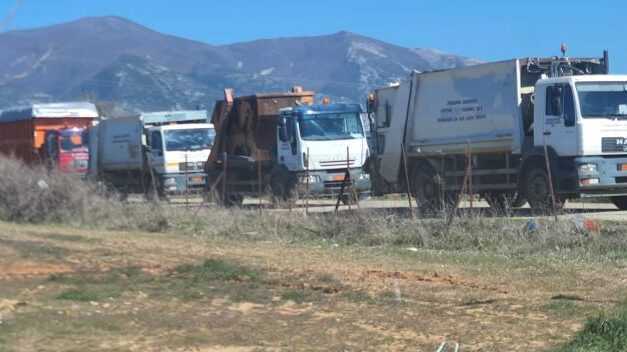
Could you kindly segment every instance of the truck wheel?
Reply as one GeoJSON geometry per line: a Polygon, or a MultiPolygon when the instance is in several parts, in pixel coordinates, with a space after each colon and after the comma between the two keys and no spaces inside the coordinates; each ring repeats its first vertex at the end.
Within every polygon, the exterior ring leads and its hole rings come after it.
{"type": "Polygon", "coordinates": [[[520,208],[524,206],[527,202],[527,200],[523,194],[519,192],[516,192],[516,194],[514,198],[513,197],[512,206],[514,208],[520,208]]]}
{"type": "Polygon", "coordinates": [[[350,194],[345,194],[343,195],[341,200],[344,205],[352,205],[357,204],[358,200],[358,196],[351,192],[348,193],[350,194]]]}
{"type": "Polygon", "coordinates": [[[144,195],[146,200],[150,202],[163,201],[169,201],[169,200],[166,193],[162,187],[161,187],[157,184],[155,190],[155,186],[151,182],[148,187],[147,187],[144,195]]]}
{"type": "Polygon", "coordinates": [[[226,199],[222,202],[225,207],[241,207],[243,204],[244,197],[242,195],[238,194],[231,193],[227,193],[226,195],[226,199]]]}
{"type": "Polygon", "coordinates": [[[215,201],[217,205],[228,208],[237,207],[242,207],[244,198],[242,195],[234,193],[229,193],[223,194],[219,191],[215,191],[211,198],[215,201]]]}
{"type": "Polygon", "coordinates": [[[442,209],[443,204],[442,203],[440,185],[437,174],[432,168],[419,165],[414,169],[413,176],[413,182],[411,187],[416,201],[418,210],[423,213],[432,214],[442,209]]]}
{"type": "Polygon", "coordinates": [[[516,207],[515,202],[517,195],[510,193],[486,193],[483,197],[489,205],[494,212],[499,215],[508,215],[512,213],[512,209],[516,207]]]}
{"type": "MultiPolygon", "coordinates": [[[[532,211],[542,213],[548,213],[552,211],[552,201],[550,191],[549,178],[545,168],[535,167],[527,172],[525,176],[525,194],[532,210],[532,211]]],[[[560,210],[564,204],[563,200],[556,194],[555,205],[556,210],[560,210]]]]}
{"type": "Polygon", "coordinates": [[[623,210],[627,210],[627,196],[621,196],[617,197],[612,197],[611,200],[612,202],[618,209],[623,210]]]}
{"type": "Polygon", "coordinates": [[[206,198],[214,201],[219,206],[228,208],[235,207],[241,207],[243,204],[244,196],[228,191],[228,185],[225,193],[224,191],[223,184],[224,180],[220,180],[213,189],[213,192],[209,193],[209,191],[206,192],[206,198]]]}
{"type": "Polygon", "coordinates": [[[294,205],[298,199],[297,184],[297,180],[290,172],[285,169],[278,169],[272,173],[271,177],[270,186],[272,194],[272,200],[275,205],[278,205],[286,203],[289,205],[294,205]]]}

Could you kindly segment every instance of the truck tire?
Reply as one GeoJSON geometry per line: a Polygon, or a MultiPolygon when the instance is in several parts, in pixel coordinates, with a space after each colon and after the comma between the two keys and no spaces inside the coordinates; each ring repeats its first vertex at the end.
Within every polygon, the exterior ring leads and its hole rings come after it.
{"type": "Polygon", "coordinates": [[[225,208],[240,207],[243,205],[244,198],[241,194],[233,193],[227,191],[225,195],[219,190],[215,190],[210,198],[215,201],[217,205],[225,208]]]}
{"type": "Polygon", "coordinates": [[[456,207],[458,198],[458,193],[454,192],[447,192],[443,194],[441,190],[441,183],[439,175],[429,165],[417,165],[412,174],[412,182],[411,189],[417,204],[418,211],[424,214],[432,215],[442,210],[447,211],[456,207]]]}
{"type": "Polygon", "coordinates": [[[357,204],[358,200],[358,196],[352,192],[349,191],[349,193],[343,195],[341,200],[344,205],[352,205],[357,204]]]}
{"type": "MultiPolygon", "coordinates": [[[[544,214],[552,212],[552,201],[550,191],[549,178],[546,169],[542,167],[534,166],[525,173],[525,196],[527,199],[533,212],[544,214]]],[[[564,202],[556,193],[555,198],[555,210],[559,210],[563,208],[564,202]]]]}
{"type": "Polygon", "coordinates": [[[512,203],[512,207],[516,208],[520,208],[524,206],[527,202],[527,200],[524,195],[520,192],[516,192],[516,195],[512,203]]]}
{"type": "MultiPolygon", "coordinates": [[[[237,207],[241,207],[243,205],[244,197],[243,195],[233,192],[229,191],[228,183],[225,191],[223,184],[224,180],[220,180],[214,187],[212,192],[210,192],[209,183],[206,186],[205,199],[214,201],[216,205],[227,208],[237,207]]],[[[213,178],[210,182],[212,187],[215,180],[213,178]]]]}
{"type": "Polygon", "coordinates": [[[222,205],[226,207],[241,207],[243,204],[244,198],[242,195],[233,193],[227,193],[226,195],[226,199],[222,200],[222,205]]]}
{"type": "Polygon", "coordinates": [[[483,197],[489,205],[494,212],[499,215],[510,215],[513,209],[521,207],[528,201],[518,193],[502,192],[491,192],[483,195],[483,197]]]}
{"type": "Polygon", "coordinates": [[[278,205],[287,204],[291,206],[295,204],[298,200],[297,183],[296,177],[285,168],[281,168],[273,171],[271,175],[270,188],[271,188],[273,204],[278,205]]]}
{"type": "Polygon", "coordinates": [[[612,202],[618,209],[623,210],[627,210],[627,196],[620,196],[616,197],[612,197],[611,200],[612,202]]]}
{"type": "Polygon", "coordinates": [[[146,200],[150,202],[165,201],[169,201],[169,199],[164,189],[160,186],[158,181],[156,185],[150,182],[149,182],[144,195],[146,200]]]}

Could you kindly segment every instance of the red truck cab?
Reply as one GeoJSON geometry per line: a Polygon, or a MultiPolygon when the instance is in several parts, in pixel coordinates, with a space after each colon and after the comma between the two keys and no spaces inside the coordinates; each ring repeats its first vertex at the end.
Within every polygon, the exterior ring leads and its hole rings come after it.
{"type": "Polygon", "coordinates": [[[87,172],[89,156],[88,143],[88,129],[100,117],[94,104],[85,102],[76,102],[74,103],[35,104],[30,106],[5,110],[0,115],[0,153],[17,158],[29,164],[42,163],[51,167],[57,167],[61,172],[83,174],[87,172]]]}
{"type": "Polygon", "coordinates": [[[52,162],[63,172],[70,173],[77,173],[86,174],[88,167],[89,156],[88,143],[88,128],[71,127],[58,130],[48,131],[45,136],[46,140],[43,152],[47,155],[43,158],[52,162]]]}

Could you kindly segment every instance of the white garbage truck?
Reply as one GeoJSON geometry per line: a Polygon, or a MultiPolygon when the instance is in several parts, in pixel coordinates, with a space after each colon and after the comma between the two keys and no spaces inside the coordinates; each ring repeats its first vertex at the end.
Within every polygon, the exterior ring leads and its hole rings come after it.
{"type": "Polygon", "coordinates": [[[144,193],[150,196],[156,192],[162,198],[172,195],[202,191],[206,182],[205,164],[210,152],[215,135],[213,125],[208,122],[206,111],[169,111],[144,113],[138,116],[102,120],[90,133],[90,166],[89,174],[123,194],[136,193],[144,193]]]}
{"type": "Polygon", "coordinates": [[[518,59],[447,70],[411,74],[408,80],[376,90],[369,98],[369,109],[374,121],[376,148],[368,163],[375,195],[411,190],[421,210],[432,211],[457,202],[462,191],[482,195],[493,207],[520,206],[528,201],[533,210],[543,211],[561,207],[565,200],[583,197],[609,197],[618,208],[627,210],[627,76],[610,74],[607,50],[601,58],[572,58],[562,57],[518,59]]]}

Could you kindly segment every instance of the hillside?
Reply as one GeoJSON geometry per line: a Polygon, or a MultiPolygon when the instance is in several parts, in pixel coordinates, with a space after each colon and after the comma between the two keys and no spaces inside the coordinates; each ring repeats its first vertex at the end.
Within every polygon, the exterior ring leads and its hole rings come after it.
{"type": "Polygon", "coordinates": [[[0,35],[0,108],[35,101],[86,99],[112,102],[128,110],[149,110],[208,107],[222,95],[223,87],[233,87],[239,95],[264,90],[284,90],[294,85],[300,85],[340,100],[360,101],[370,89],[406,76],[412,69],[423,71],[472,64],[478,61],[430,49],[411,49],[401,47],[349,32],[341,32],[325,36],[268,39],[218,46],[211,45],[160,33],[120,17],[95,17],[38,29],[7,32],[0,35]]]}

